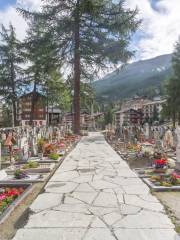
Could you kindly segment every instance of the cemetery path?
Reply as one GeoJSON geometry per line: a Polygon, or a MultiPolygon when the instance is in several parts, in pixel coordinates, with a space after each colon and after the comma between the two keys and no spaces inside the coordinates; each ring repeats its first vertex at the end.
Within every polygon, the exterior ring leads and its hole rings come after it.
{"type": "Polygon", "coordinates": [[[13,240],[72,240],[153,240],[173,240],[178,239],[174,230],[174,226],[171,221],[167,216],[163,207],[157,199],[150,193],[149,189],[137,176],[120,157],[108,144],[100,133],[90,133],[89,137],[84,137],[76,147],[67,157],[61,166],[56,172],[45,188],[45,192],[38,196],[38,197],[30,207],[32,212],[26,224],[23,229],[19,229],[13,240]]]}

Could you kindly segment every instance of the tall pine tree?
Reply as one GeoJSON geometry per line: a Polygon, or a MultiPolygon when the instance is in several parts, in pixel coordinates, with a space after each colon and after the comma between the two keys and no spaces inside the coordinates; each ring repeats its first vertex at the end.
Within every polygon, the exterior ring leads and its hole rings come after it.
{"type": "Polygon", "coordinates": [[[58,62],[59,63],[56,52],[57,47],[51,38],[49,33],[46,29],[42,19],[35,19],[33,17],[29,23],[29,28],[27,34],[27,36],[25,40],[24,45],[26,49],[26,56],[28,60],[29,65],[26,71],[27,78],[32,89],[32,96],[31,111],[30,122],[32,125],[35,118],[35,106],[37,94],[38,91],[44,91],[44,89],[48,90],[49,83],[47,83],[52,71],[54,71],[59,67],[58,62]]]}
{"type": "Polygon", "coordinates": [[[137,10],[132,10],[125,8],[125,0],[120,0],[116,1],[110,0],[63,0],[59,1],[55,0],[42,0],[43,4],[43,8],[41,13],[31,13],[25,10],[20,10],[26,18],[33,16],[43,18],[46,22],[47,27],[50,32],[54,33],[54,39],[57,43],[60,58],[64,66],[68,66],[67,71],[72,71],[74,76],[74,109],[75,113],[74,124],[74,129],[76,133],[80,133],[80,82],[86,79],[92,79],[100,70],[108,68],[107,66],[119,64],[121,62],[126,62],[132,55],[128,48],[131,35],[137,28],[140,22],[136,20],[137,10]]]}
{"type": "Polygon", "coordinates": [[[167,90],[167,102],[164,107],[164,111],[165,115],[172,118],[174,127],[177,120],[179,125],[180,125],[180,40],[176,43],[175,48],[175,49],[172,60],[173,70],[173,74],[168,83],[166,88],[167,90]]]}
{"type": "Polygon", "coordinates": [[[24,62],[24,53],[22,50],[22,45],[20,41],[16,38],[16,35],[14,27],[10,24],[8,29],[6,28],[2,25],[1,31],[0,34],[0,95],[4,97],[4,100],[12,106],[13,121],[13,125],[17,126],[17,112],[16,105],[19,92],[21,91],[24,86],[25,82],[24,81],[24,71],[21,66],[24,62]]]}

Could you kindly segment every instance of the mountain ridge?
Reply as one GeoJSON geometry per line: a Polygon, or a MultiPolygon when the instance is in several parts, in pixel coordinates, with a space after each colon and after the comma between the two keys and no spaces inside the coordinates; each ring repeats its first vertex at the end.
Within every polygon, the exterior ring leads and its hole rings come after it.
{"type": "Polygon", "coordinates": [[[128,64],[121,69],[116,70],[113,72],[108,74],[100,80],[94,81],[93,85],[95,89],[98,101],[115,101],[129,97],[136,94],[141,95],[148,95],[148,93],[154,89],[154,91],[161,91],[161,86],[166,79],[171,75],[172,71],[172,54],[166,54],[150,59],[142,60],[128,64]]]}

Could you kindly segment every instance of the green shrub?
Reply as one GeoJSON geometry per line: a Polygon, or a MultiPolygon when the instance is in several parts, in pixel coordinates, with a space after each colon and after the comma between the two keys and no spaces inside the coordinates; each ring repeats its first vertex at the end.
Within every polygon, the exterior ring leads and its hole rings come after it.
{"type": "Polygon", "coordinates": [[[31,168],[36,168],[40,165],[39,164],[38,162],[30,161],[22,167],[24,168],[22,169],[26,169],[30,168],[33,169],[31,168]]]}
{"type": "Polygon", "coordinates": [[[48,155],[49,158],[53,160],[58,160],[59,158],[59,154],[55,153],[52,153],[48,155]]]}
{"type": "Polygon", "coordinates": [[[42,138],[40,140],[39,138],[37,142],[38,150],[39,153],[43,152],[43,146],[45,145],[46,141],[42,138]]]}

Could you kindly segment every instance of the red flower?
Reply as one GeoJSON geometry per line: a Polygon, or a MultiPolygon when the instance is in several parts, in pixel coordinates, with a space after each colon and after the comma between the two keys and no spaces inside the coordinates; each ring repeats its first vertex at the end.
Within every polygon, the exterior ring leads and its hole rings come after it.
{"type": "Polygon", "coordinates": [[[17,189],[19,188],[14,188],[10,189],[6,189],[8,190],[6,192],[8,197],[15,197],[15,198],[19,196],[24,190],[21,188],[17,189]]]}
{"type": "Polygon", "coordinates": [[[155,160],[154,163],[156,165],[166,165],[167,164],[167,160],[163,159],[157,159],[159,160],[155,160]]]}
{"type": "Polygon", "coordinates": [[[24,189],[22,188],[6,188],[3,194],[2,192],[0,195],[0,212],[4,211],[23,191],[24,193],[24,189]]]}
{"type": "Polygon", "coordinates": [[[180,179],[180,175],[178,175],[175,171],[173,174],[172,172],[172,177],[176,179],[180,179]]]}

